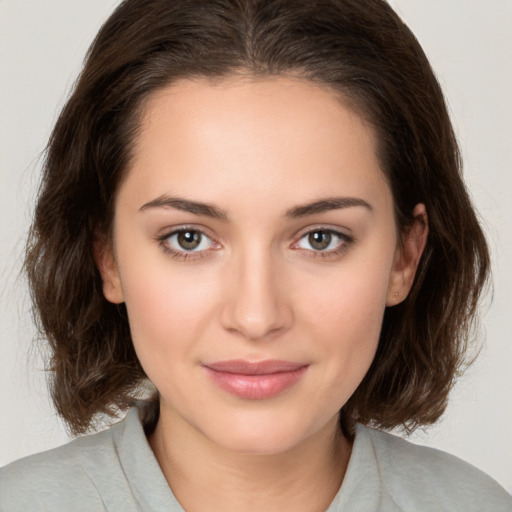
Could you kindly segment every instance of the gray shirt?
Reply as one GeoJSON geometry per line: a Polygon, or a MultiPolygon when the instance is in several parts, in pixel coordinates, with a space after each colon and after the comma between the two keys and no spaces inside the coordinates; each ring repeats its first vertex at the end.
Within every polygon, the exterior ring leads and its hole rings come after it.
{"type": "MultiPolygon", "coordinates": [[[[132,409],[124,420],[106,431],[77,439],[64,446],[19,460],[0,469],[0,512],[37,512],[41,511],[90,512],[102,511],[121,512],[184,512],[169,487],[148,443],[136,409],[132,409]]],[[[492,479],[472,466],[455,457],[434,449],[415,445],[392,435],[358,425],[352,453],[343,484],[326,512],[389,512],[393,511],[434,512],[453,511],[512,512],[512,498],[492,479]]]]}

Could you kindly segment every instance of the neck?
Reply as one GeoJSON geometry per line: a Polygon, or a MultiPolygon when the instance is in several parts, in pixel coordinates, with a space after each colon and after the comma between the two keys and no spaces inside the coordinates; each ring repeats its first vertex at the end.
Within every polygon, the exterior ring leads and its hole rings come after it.
{"type": "Polygon", "coordinates": [[[157,426],[149,441],[164,474],[175,496],[187,512],[216,511],[228,512],[243,510],[248,512],[264,510],[268,512],[288,510],[313,512],[326,510],[336,494],[343,479],[351,452],[351,446],[342,433],[336,418],[298,445],[281,453],[261,454],[233,452],[215,444],[195,429],[184,427],[179,420],[162,410],[157,426]]]}

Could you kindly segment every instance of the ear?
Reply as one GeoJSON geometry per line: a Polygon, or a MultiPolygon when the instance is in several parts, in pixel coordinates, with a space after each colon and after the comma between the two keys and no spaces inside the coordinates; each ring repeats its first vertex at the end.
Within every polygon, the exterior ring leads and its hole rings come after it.
{"type": "Polygon", "coordinates": [[[95,236],[94,246],[93,248],[95,263],[101,275],[103,284],[103,295],[110,303],[119,304],[124,302],[124,296],[121,284],[117,263],[111,241],[105,236],[95,236]]]}
{"type": "Polygon", "coordinates": [[[417,269],[426,244],[428,233],[428,219],[426,209],[424,204],[417,204],[414,209],[413,214],[414,218],[413,222],[402,235],[401,243],[397,248],[393,267],[389,283],[386,305],[391,306],[396,305],[405,300],[412,286],[417,269]]]}

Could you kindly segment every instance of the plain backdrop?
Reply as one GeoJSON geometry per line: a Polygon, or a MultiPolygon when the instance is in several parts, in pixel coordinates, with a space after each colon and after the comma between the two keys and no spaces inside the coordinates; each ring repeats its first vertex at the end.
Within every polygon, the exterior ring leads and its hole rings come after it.
{"type": "MultiPolygon", "coordinates": [[[[482,340],[484,347],[476,365],[458,382],[443,420],[427,432],[417,432],[412,439],[453,453],[486,471],[512,493],[512,300],[512,200],[512,0],[393,0],[392,4],[413,30],[425,49],[446,93],[465,159],[465,176],[487,232],[493,256],[494,294],[482,311],[482,340]]],[[[30,347],[34,332],[30,316],[30,304],[23,279],[19,277],[24,241],[29,224],[39,174],[40,158],[52,126],[78,72],[86,49],[100,26],[118,2],[113,0],[0,0],[0,391],[0,465],[25,455],[65,443],[68,439],[49,402],[41,359],[30,347]]]]}

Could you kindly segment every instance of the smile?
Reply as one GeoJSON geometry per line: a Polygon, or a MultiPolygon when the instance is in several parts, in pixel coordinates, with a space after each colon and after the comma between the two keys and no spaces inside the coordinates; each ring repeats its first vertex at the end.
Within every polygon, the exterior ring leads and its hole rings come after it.
{"type": "Polygon", "coordinates": [[[208,375],[216,385],[225,391],[240,398],[254,400],[260,400],[274,397],[291,387],[300,380],[305,373],[309,365],[282,361],[272,360],[257,362],[252,362],[241,360],[233,360],[205,364],[204,367],[208,375]]]}

